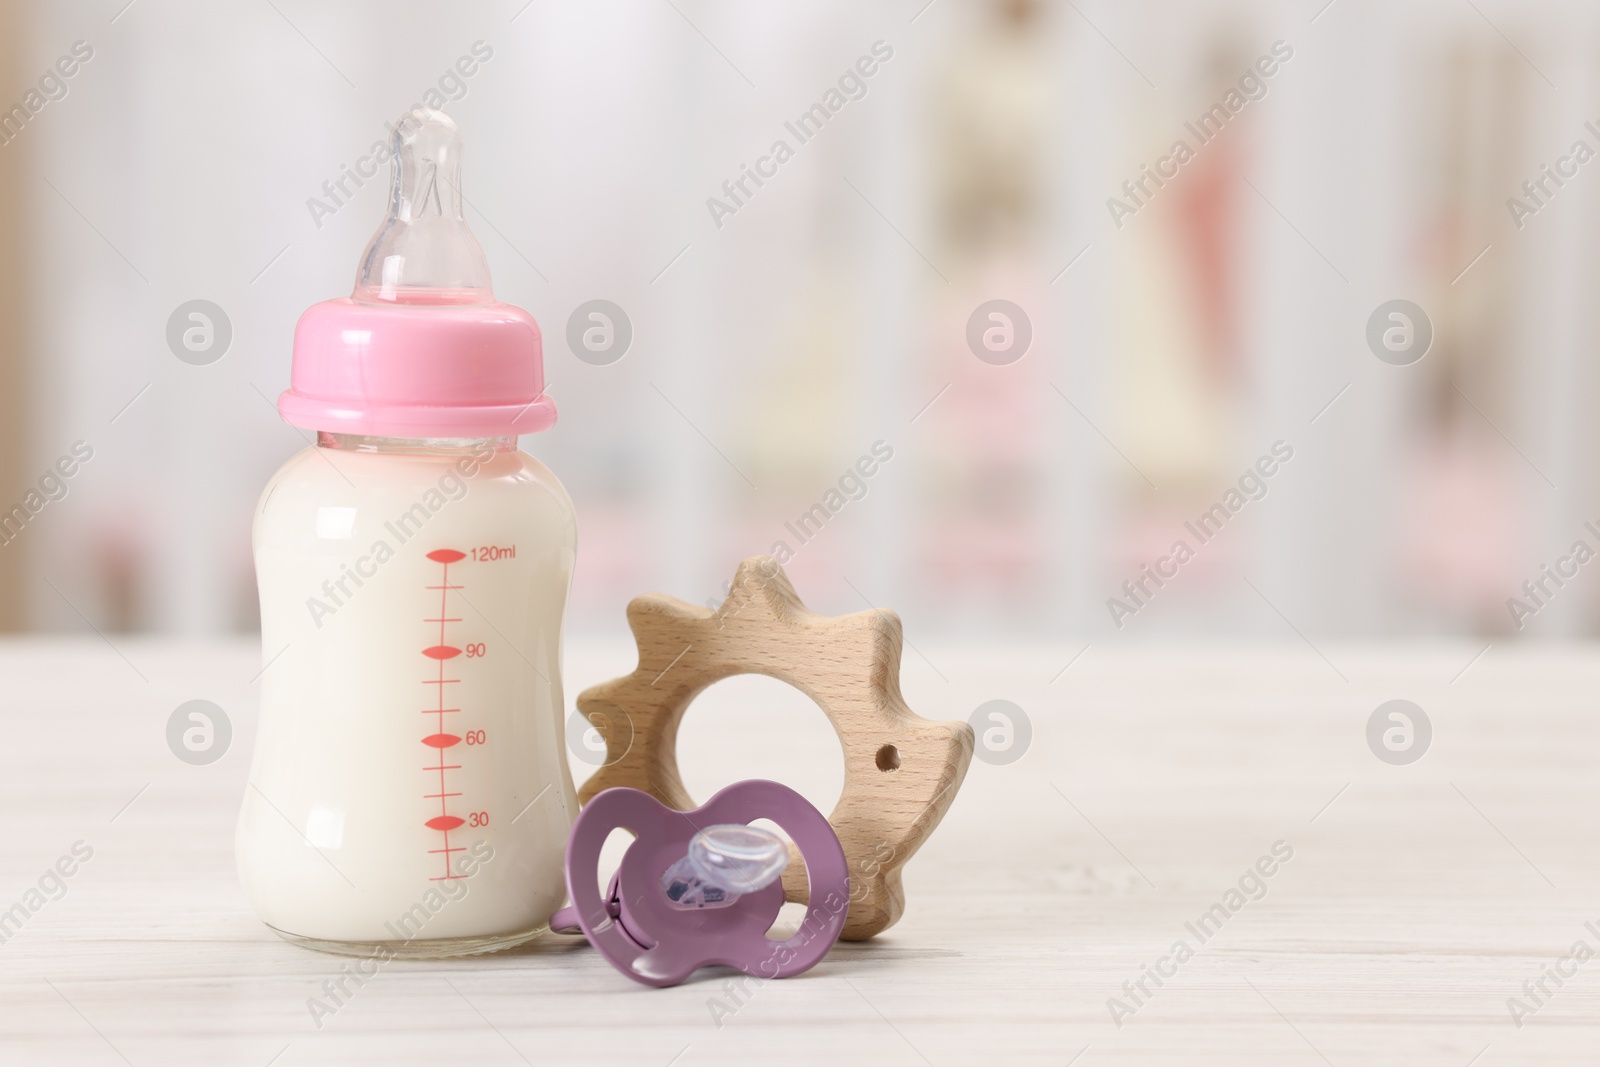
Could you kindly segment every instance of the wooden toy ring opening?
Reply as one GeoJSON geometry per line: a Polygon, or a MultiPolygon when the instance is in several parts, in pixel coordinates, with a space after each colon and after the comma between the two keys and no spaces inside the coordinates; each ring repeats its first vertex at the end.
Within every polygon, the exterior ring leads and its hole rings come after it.
{"type": "MultiPolygon", "coordinates": [[[[975,742],[967,723],[927,721],[908,709],[899,691],[902,627],[895,613],[876,610],[835,617],[820,616],[806,609],[778,563],[768,557],[753,557],[740,564],[728,599],[715,611],[655,593],[631,601],[627,614],[640,657],[633,673],[590,688],[578,696],[578,706],[607,743],[607,760],[579,790],[584,804],[604,789],[620,786],[641,789],[677,811],[696,807],[682,783],[676,760],[676,734],[688,705],[709,685],[737,674],[762,674],[790,684],[811,698],[832,721],[845,756],[844,787],[829,820],[844,850],[849,869],[851,900],[842,938],[862,941],[891,926],[905,910],[900,870],[941,820],[965,775],[975,742]]],[[[787,901],[807,903],[804,864],[791,862],[783,881],[787,901]]]]}

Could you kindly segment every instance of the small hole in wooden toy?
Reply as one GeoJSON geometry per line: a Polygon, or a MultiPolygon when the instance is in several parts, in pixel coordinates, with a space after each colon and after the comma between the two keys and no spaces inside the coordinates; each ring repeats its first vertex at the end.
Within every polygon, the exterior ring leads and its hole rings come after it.
{"type": "Polygon", "coordinates": [[[901,765],[901,759],[897,748],[892,744],[885,744],[878,749],[875,759],[876,766],[880,771],[887,772],[896,771],[901,765]]]}

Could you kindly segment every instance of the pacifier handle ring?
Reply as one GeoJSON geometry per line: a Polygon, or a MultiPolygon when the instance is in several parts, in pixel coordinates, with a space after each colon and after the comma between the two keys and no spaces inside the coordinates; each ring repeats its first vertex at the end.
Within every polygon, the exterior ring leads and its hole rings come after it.
{"type": "Polygon", "coordinates": [[[619,920],[611,916],[607,897],[600,894],[598,868],[601,849],[613,829],[630,829],[638,839],[670,832],[664,817],[669,811],[647,794],[634,790],[619,789],[603,804],[596,806],[599,796],[579,813],[568,842],[566,861],[566,880],[571,904],[557,915],[575,921],[589,941],[613,962],[637,956],[646,950],[624,931],[619,920]],[[601,832],[577,832],[587,815],[589,823],[608,815],[601,832]]]}
{"type": "MultiPolygon", "coordinates": [[[[568,904],[553,913],[548,925],[551,932],[562,935],[583,935],[583,930],[578,917],[578,909],[574,904],[568,904]]],[[[614,871],[603,899],[605,912],[614,919],[620,915],[620,902],[619,873],[614,871]]]]}

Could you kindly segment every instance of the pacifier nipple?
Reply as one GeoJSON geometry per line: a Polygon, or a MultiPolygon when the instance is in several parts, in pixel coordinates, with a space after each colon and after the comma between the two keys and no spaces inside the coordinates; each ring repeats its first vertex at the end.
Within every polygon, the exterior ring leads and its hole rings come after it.
{"type": "Polygon", "coordinates": [[[361,304],[430,304],[479,305],[493,302],[492,286],[485,255],[464,217],[461,184],[462,141],[457,125],[444,112],[418,107],[408,112],[394,127],[390,144],[392,185],[388,212],[362,255],[352,299],[361,304]]]}
{"type": "Polygon", "coordinates": [[[692,909],[727,907],[745,894],[755,892],[771,884],[782,874],[789,861],[788,847],[782,837],[760,828],[742,824],[720,824],[701,830],[690,841],[686,855],[671,866],[662,876],[661,887],[670,902],[679,908],[692,909]]]}

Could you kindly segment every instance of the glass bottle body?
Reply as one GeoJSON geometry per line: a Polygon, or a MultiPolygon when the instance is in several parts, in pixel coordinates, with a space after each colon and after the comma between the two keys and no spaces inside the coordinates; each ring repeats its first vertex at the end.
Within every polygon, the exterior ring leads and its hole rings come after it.
{"type": "Polygon", "coordinates": [[[260,725],[236,842],[240,878],[258,915],[284,937],[330,951],[436,957],[506,947],[539,934],[564,898],[563,861],[566,837],[577,808],[563,741],[560,639],[577,538],[571,502],[554,474],[507,438],[418,440],[325,434],[276,473],[262,495],[252,530],[264,635],[260,725]]]}

